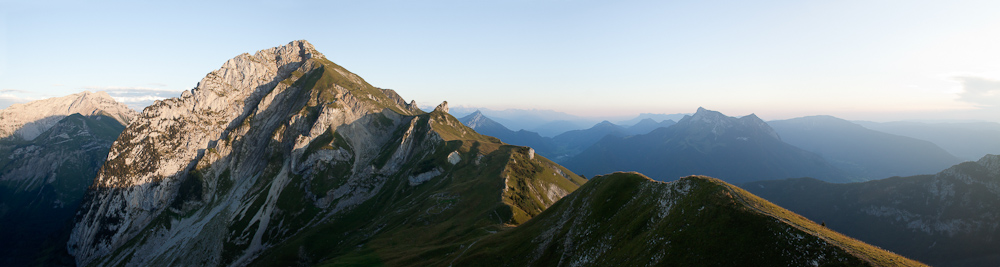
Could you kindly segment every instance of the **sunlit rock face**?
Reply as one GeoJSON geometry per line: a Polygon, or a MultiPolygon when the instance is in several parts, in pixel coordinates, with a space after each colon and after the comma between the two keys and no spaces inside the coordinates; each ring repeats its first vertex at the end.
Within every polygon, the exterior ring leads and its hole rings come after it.
{"type": "MultiPolygon", "coordinates": [[[[515,224],[525,221],[580,185],[585,180],[540,157],[524,160],[527,149],[503,144],[496,139],[477,134],[447,114],[447,103],[443,103],[434,111],[426,114],[391,90],[375,88],[356,75],[326,59],[306,41],[295,41],[286,45],[239,56],[226,62],[221,68],[208,74],[195,89],[147,107],[116,141],[81,206],[67,247],[79,265],[176,265],[187,266],[222,265],[244,266],[283,245],[302,231],[338,222],[361,205],[377,199],[379,204],[368,208],[390,209],[365,220],[364,228],[338,228],[327,243],[353,249],[361,242],[377,236],[383,228],[402,229],[429,224],[423,216],[456,210],[459,197],[482,198],[486,206],[468,207],[476,216],[441,216],[473,221],[462,226],[477,229],[485,225],[515,224]],[[449,187],[451,179],[466,179],[462,187],[490,187],[477,194],[463,195],[461,190],[449,187]],[[535,196],[553,196],[526,204],[513,201],[535,196]],[[522,186],[526,190],[505,190],[507,181],[513,187],[522,186]],[[510,166],[518,166],[525,171],[513,172],[510,166]],[[533,178],[545,174],[548,180],[533,178]]],[[[313,263],[323,257],[308,257],[301,260],[313,263]]],[[[340,253],[327,247],[316,253],[340,253]]],[[[428,238],[427,242],[458,242],[428,238]]],[[[485,234],[471,230],[460,233],[485,234]]]]}
{"type": "Polygon", "coordinates": [[[125,105],[116,101],[105,92],[98,92],[94,93],[87,91],[67,96],[34,101],[22,104],[14,104],[0,111],[0,139],[12,138],[16,140],[32,140],[53,126],[66,116],[77,113],[86,116],[95,116],[100,115],[110,117],[125,125],[132,121],[138,114],[135,110],[130,109],[125,105]]]}

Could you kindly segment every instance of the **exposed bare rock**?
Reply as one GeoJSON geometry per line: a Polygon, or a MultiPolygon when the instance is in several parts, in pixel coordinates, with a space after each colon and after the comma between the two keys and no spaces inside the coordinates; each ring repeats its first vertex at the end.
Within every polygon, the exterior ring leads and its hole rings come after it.
{"type": "Polygon", "coordinates": [[[105,92],[93,92],[86,91],[66,96],[34,101],[22,104],[14,104],[0,111],[0,139],[11,137],[23,140],[32,140],[50,128],[66,116],[77,113],[85,116],[104,115],[115,119],[123,125],[127,125],[139,114],[125,105],[116,101],[105,92]]]}
{"type": "MultiPolygon", "coordinates": [[[[527,186],[541,196],[567,194],[585,181],[574,175],[549,178],[551,173],[569,173],[567,169],[550,170],[554,164],[537,156],[530,162],[512,159],[522,150],[476,133],[446,113],[447,103],[427,114],[391,90],[374,87],[355,74],[326,59],[306,41],[295,41],[283,46],[237,56],[203,78],[197,88],[151,105],[119,136],[81,206],[67,247],[79,265],[174,266],[243,266],[259,261],[261,256],[287,245],[290,238],[311,238],[297,235],[316,226],[343,223],[337,220],[362,209],[370,225],[336,229],[344,233],[329,236],[341,250],[323,249],[323,253],[341,253],[377,236],[387,223],[399,230],[414,226],[405,218],[435,215],[456,208],[458,189],[444,187],[450,179],[466,179],[494,195],[465,196],[493,200],[465,214],[479,214],[461,225],[478,228],[482,225],[523,222],[555,201],[553,197],[525,204],[502,198],[504,174],[520,182],[514,186],[527,186]],[[486,174],[464,158],[484,158],[485,163],[496,167],[486,174]],[[427,197],[429,188],[440,191],[437,199],[427,197]],[[376,214],[369,209],[391,209],[376,214]]],[[[460,239],[424,240],[428,242],[456,242],[460,239]]],[[[456,232],[482,234],[471,229],[456,232]]],[[[305,261],[315,263],[321,256],[305,261]]],[[[283,262],[263,265],[289,265],[283,262]]]]}

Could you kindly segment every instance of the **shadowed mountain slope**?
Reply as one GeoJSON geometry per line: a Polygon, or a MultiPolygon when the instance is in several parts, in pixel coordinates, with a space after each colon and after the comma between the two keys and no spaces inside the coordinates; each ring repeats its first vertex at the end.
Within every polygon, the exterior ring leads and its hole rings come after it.
{"type": "Polygon", "coordinates": [[[753,182],[743,185],[747,190],[762,197],[816,221],[825,221],[830,228],[867,242],[937,266],[997,266],[1000,262],[1000,252],[996,249],[1000,240],[1000,213],[997,209],[1000,204],[1000,156],[988,155],[977,161],[958,164],[936,174],[891,178],[851,184],[832,184],[808,178],[753,182]]]}
{"type": "Polygon", "coordinates": [[[113,118],[99,115],[87,116],[72,114],[63,118],[30,140],[16,139],[0,139],[0,175],[0,266],[53,265],[68,257],[64,245],[68,236],[70,222],[84,195],[104,161],[113,142],[125,127],[113,118]]]}

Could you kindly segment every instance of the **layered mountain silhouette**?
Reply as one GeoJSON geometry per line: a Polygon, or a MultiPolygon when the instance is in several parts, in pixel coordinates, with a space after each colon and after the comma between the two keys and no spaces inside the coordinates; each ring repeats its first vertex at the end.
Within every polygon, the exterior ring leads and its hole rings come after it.
{"type": "Polygon", "coordinates": [[[477,110],[471,114],[459,119],[463,124],[481,134],[495,137],[506,143],[515,145],[532,147],[538,153],[547,157],[553,157],[556,153],[556,147],[552,139],[553,138],[543,137],[537,133],[525,130],[513,131],[501,124],[487,117],[477,110]]]}
{"type": "Polygon", "coordinates": [[[643,134],[658,128],[671,126],[675,123],[670,120],[659,122],[649,119],[644,120],[637,124],[626,128],[607,121],[603,121],[587,129],[567,131],[550,138],[541,136],[537,133],[525,130],[513,131],[477,111],[460,119],[462,123],[480,133],[498,138],[502,141],[511,144],[532,147],[540,154],[550,158],[557,162],[562,162],[581,152],[606,136],[624,137],[636,134],[643,134]]]}
{"type": "Polygon", "coordinates": [[[528,222],[510,230],[486,237],[473,244],[456,259],[455,266],[921,266],[921,264],[837,233],[720,180],[701,176],[691,176],[667,183],[658,182],[637,173],[617,173],[596,177],[528,222]]]}
{"type": "Polygon", "coordinates": [[[665,128],[676,124],[676,122],[672,120],[665,120],[658,122],[651,118],[647,118],[640,121],[633,125],[626,128],[627,133],[631,135],[635,135],[646,134],[656,129],[661,128],[665,128]]]}
{"type": "Polygon", "coordinates": [[[830,228],[872,244],[936,266],[995,266],[1000,260],[1000,252],[996,249],[1000,240],[1000,214],[996,211],[1000,202],[1000,156],[988,155],[977,161],[958,164],[936,174],[905,177],[896,177],[859,183],[833,184],[809,178],[753,182],[742,185],[749,191],[815,221],[823,221],[830,228]]]}
{"type": "Polygon", "coordinates": [[[882,123],[859,121],[857,123],[867,128],[888,133],[930,141],[963,160],[976,160],[988,154],[1000,154],[1000,137],[1000,123],[990,122],[944,123],[898,122],[888,122],[882,123]]]}
{"type": "Polygon", "coordinates": [[[835,166],[852,174],[852,176],[870,180],[899,176],[906,176],[935,173],[962,161],[931,142],[872,130],[851,122],[830,116],[811,116],[785,120],[767,122],[780,136],[783,141],[803,149],[820,155],[835,166]]]}
{"type": "Polygon", "coordinates": [[[847,174],[817,155],[783,142],[770,126],[752,114],[741,118],[728,117],[718,112],[700,108],[693,116],[686,117],[673,126],[658,129],[648,134],[621,138],[611,136],[601,140],[563,164],[571,169],[587,176],[618,171],[636,171],[665,179],[695,175],[708,175],[733,183],[794,177],[814,177],[833,182],[850,182],[847,174]]]}

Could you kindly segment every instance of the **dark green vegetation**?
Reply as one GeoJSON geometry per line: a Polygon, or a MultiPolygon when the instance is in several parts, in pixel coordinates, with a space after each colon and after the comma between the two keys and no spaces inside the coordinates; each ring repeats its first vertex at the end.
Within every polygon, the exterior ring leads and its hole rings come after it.
{"type": "Polygon", "coordinates": [[[935,173],[961,161],[933,143],[908,137],[879,132],[848,121],[829,116],[813,116],[784,120],[767,122],[780,136],[782,141],[822,156],[830,163],[856,177],[866,180],[877,179],[895,176],[905,176],[935,173]]]}
{"type": "Polygon", "coordinates": [[[824,221],[828,227],[859,239],[935,266],[997,266],[1000,262],[1000,253],[997,249],[1000,241],[1000,179],[1000,156],[989,155],[976,162],[967,162],[956,165],[935,175],[923,175],[907,177],[897,177],[860,183],[842,184],[832,184],[808,178],[755,182],[742,185],[747,190],[816,221],[824,221]]]}
{"type": "Polygon", "coordinates": [[[777,178],[814,177],[834,182],[848,182],[844,172],[826,162],[822,157],[783,142],[769,126],[754,115],[737,118],[728,117],[720,113],[700,108],[694,116],[686,117],[676,124],[667,128],[661,128],[647,134],[622,138],[606,137],[575,157],[563,163],[566,167],[587,176],[618,171],[636,171],[666,180],[691,175],[708,175],[735,183],[777,178]]]}
{"type": "Polygon", "coordinates": [[[636,173],[617,173],[596,177],[525,224],[480,240],[473,245],[455,262],[455,266],[755,266],[921,266],[921,264],[837,233],[720,180],[701,176],[692,176],[668,183],[658,182],[636,173]]]}
{"type": "Polygon", "coordinates": [[[64,249],[72,225],[71,220],[86,190],[91,184],[105,158],[112,143],[124,127],[118,121],[106,116],[85,117],[79,114],[73,114],[62,119],[54,126],[31,141],[0,141],[0,176],[0,253],[0,266],[57,265],[72,265],[73,261],[64,249]]]}

